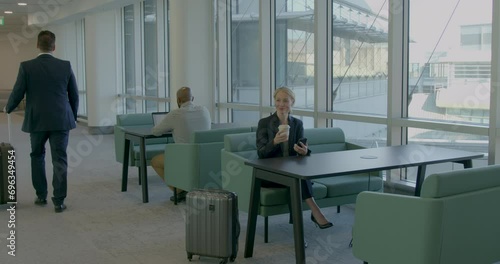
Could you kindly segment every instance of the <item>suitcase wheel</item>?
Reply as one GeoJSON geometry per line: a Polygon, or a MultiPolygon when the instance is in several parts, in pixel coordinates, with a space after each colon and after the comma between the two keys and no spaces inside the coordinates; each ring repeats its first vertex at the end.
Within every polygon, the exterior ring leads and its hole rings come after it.
{"type": "Polygon", "coordinates": [[[228,259],[230,258],[225,258],[221,260],[220,263],[221,264],[227,264],[228,263],[228,259]]]}
{"type": "Polygon", "coordinates": [[[230,262],[234,262],[236,258],[236,256],[231,256],[229,260],[230,262]]]}
{"type": "Polygon", "coordinates": [[[187,257],[189,261],[191,261],[193,256],[193,254],[191,253],[187,253],[187,257]]]}

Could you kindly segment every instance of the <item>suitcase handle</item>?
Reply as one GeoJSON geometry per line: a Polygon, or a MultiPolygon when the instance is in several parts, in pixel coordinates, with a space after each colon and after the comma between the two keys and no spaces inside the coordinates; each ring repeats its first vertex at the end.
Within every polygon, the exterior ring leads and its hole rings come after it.
{"type": "Polygon", "coordinates": [[[11,140],[11,118],[10,114],[7,114],[8,126],[8,142],[11,143],[12,143],[11,140]]]}

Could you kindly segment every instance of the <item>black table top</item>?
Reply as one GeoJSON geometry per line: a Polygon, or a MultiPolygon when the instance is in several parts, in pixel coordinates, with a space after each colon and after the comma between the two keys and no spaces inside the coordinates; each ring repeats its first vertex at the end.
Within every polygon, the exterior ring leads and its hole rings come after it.
{"type": "Polygon", "coordinates": [[[244,164],[260,169],[301,179],[310,179],[321,178],[327,176],[332,176],[368,172],[378,170],[392,169],[446,162],[469,160],[483,157],[485,154],[438,147],[412,144],[406,145],[341,151],[313,154],[306,156],[282,157],[275,158],[251,160],[246,161],[244,164]]]}
{"type": "Polygon", "coordinates": [[[131,127],[123,126],[121,127],[126,134],[134,135],[135,136],[147,138],[164,137],[171,136],[173,132],[168,132],[160,136],[156,136],[152,134],[152,130],[153,126],[149,126],[147,125],[145,126],[129,126],[131,127]]]}

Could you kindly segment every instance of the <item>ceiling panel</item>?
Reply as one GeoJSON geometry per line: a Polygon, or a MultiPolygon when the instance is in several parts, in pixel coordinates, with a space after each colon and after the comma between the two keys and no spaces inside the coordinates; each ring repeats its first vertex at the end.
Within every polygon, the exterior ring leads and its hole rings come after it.
{"type": "Polygon", "coordinates": [[[3,16],[5,25],[0,26],[0,32],[18,31],[20,29],[27,26],[27,18],[28,14],[38,12],[48,13],[52,12],[56,8],[54,5],[60,6],[76,0],[55,0],[51,1],[35,0],[2,0],[0,3],[0,16],[3,16]],[[14,14],[5,14],[5,11],[12,11],[14,14]],[[21,6],[17,3],[26,3],[26,6],[21,6]]]}

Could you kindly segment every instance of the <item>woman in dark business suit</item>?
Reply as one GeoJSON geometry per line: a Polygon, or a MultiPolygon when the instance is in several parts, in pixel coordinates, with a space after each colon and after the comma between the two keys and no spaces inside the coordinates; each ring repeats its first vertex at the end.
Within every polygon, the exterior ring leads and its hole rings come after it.
{"type": "MultiPolygon", "coordinates": [[[[256,138],[256,142],[258,154],[260,159],[275,157],[305,155],[309,155],[311,151],[309,150],[307,145],[301,142],[297,144],[298,140],[303,137],[304,131],[302,121],[290,115],[295,100],[295,96],[292,90],[286,87],[279,87],[274,93],[276,112],[270,116],[259,120],[256,138]],[[281,125],[290,125],[289,133],[279,131],[278,127],[281,125]]],[[[312,184],[310,180],[301,180],[302,197],[311,210],[311,219],[319,228],[323,229],[328,228],[334,225],[327,220],[314,200],[312,193],[312,184]]],[[[261,183],[263,187],[283,187],[282,185],[275,183],[265,181],[261,183]]]]}

